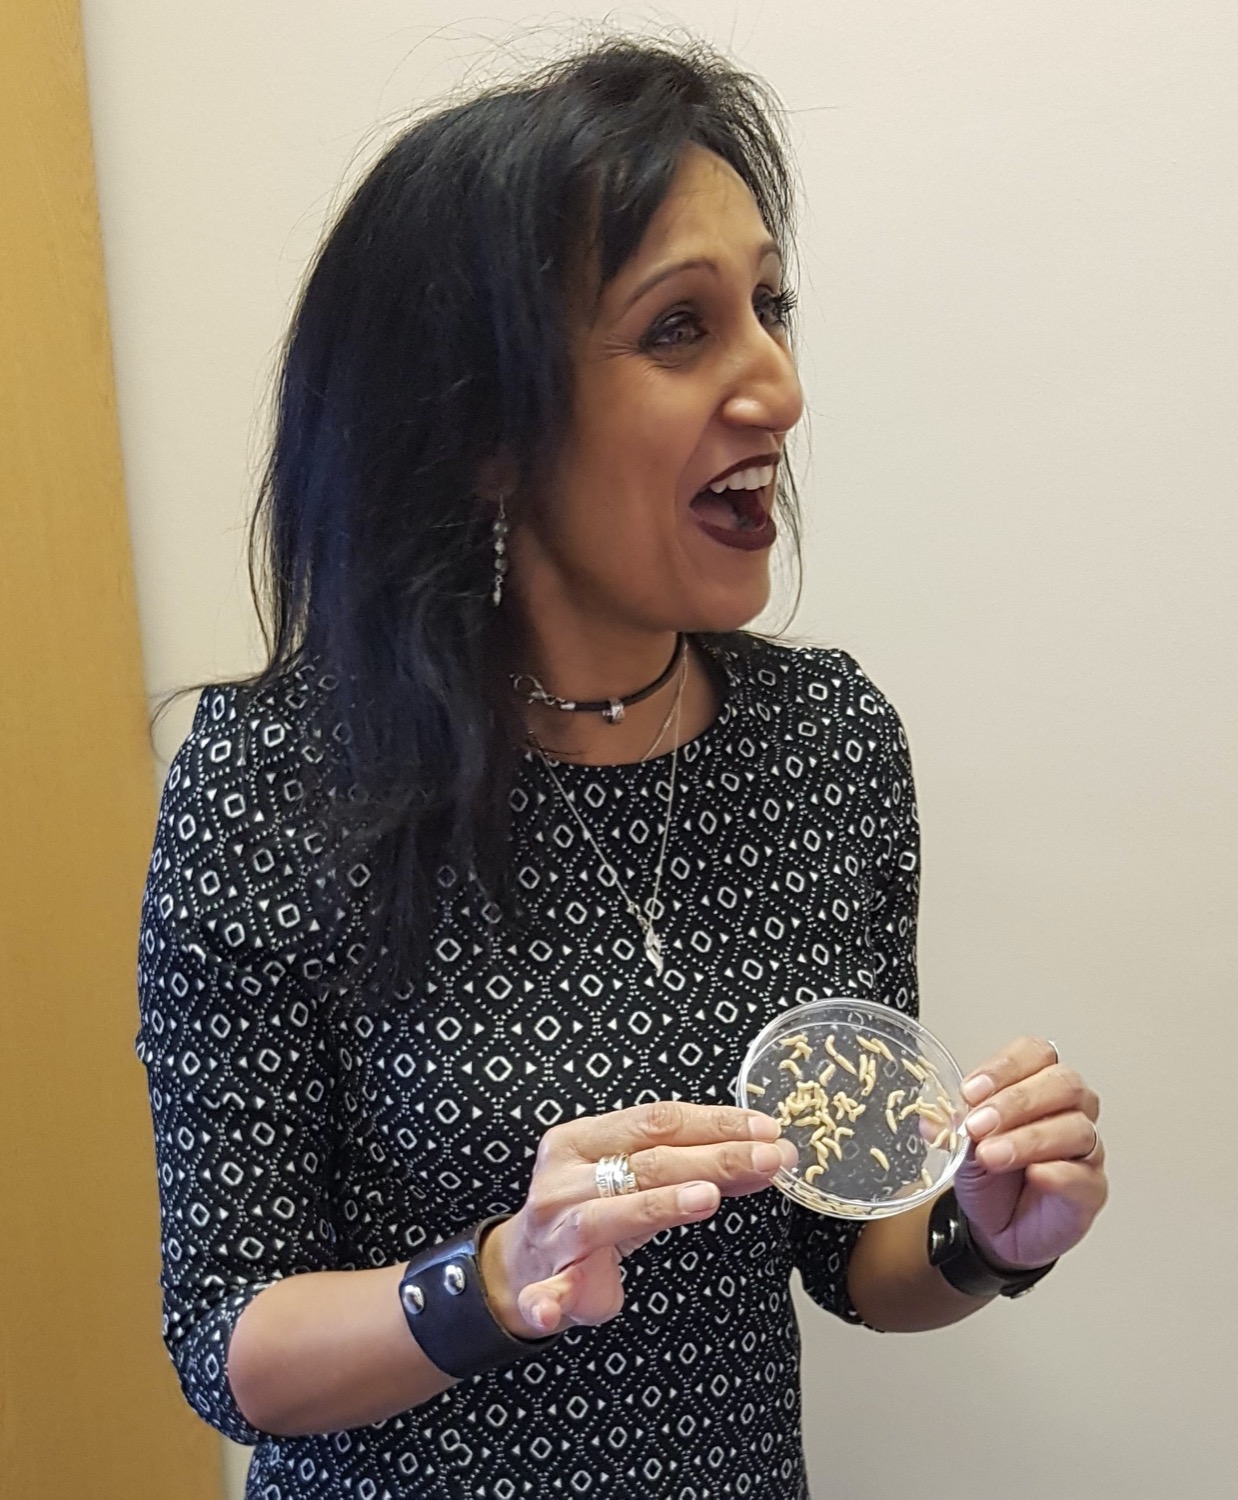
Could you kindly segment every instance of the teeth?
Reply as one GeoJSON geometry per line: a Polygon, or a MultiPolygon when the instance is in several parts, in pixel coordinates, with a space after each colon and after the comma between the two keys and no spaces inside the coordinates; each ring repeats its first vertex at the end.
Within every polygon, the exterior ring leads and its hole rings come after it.
{"type": "Polygon", "coordinates": [[[752,467],[738,471],[720,480],[710,483],[708,487],[713,493],[721,494],[728,490],[755,490],[767,486],[771,481],[775,471],[772,465],[762,467],[752,467]]]}

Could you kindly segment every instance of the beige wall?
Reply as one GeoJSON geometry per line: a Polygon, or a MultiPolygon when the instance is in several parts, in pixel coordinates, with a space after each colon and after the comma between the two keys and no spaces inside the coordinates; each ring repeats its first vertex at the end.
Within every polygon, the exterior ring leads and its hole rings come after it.
{"type": "MultiPolygon", "coordinates": [[[[1103,1091],[1115,1197],[1092,1241],[1033,1296],[931,1338],[866,1337],[806,1314],[808,1438],[817,1496],[875,1500],[910,1489],[964,1500],[1231,1495],[1238,1480],[1229,1093],[1238,1043],[1231,958],[1235,917],[1235,640],[1238,166],[1238,15],[1231,0],[947,0],[925,4],[679,0],[676,14],[768,76],[791,106],[805,184],[804,365],[813,416],[806,488],[812,512],[801,632],[849,646],[905,713],[916,758],[926,835],[923,961],[925,1015],[967,1062],[1022,1029],[1051,1034],[1103,1091]]],[[[239,534],[260,441],[255,413],[292,292],[340,180],[373,148],[375,126],[490,58],[487,38],[535,15],[524,3],[490,0],[483,23],[466,6],[393,0],[84,0],[122,430],[150,689],[242,668],[254,658],[239,534]]]]}

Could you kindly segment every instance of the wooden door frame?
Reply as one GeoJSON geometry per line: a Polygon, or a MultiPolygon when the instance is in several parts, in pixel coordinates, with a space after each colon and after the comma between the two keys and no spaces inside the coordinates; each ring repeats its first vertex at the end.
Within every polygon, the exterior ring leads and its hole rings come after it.
{"type": "Polygon", "coordinates": [[[143,1070],[133,1054],[138,903],[153,830],[154,782],[118,438],[79,11],[76,0],[4,0],[0,7],[0,1250],[0,1494],[28,1500],[123,1496],[127,1500],[219,1500],[220,1443],[186,1406],[161,1341],[156,1184],[143,1070]]]}

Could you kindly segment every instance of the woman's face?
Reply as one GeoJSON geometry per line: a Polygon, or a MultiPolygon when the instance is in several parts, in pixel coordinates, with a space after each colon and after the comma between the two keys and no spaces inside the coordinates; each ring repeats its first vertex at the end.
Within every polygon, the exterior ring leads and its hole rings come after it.
{"type": "Polygon", "coordinates": [[[787,341],[780,256],[746,186],[722,159],[693,146],[637,251],[579,323],[574,353],[576,385],[569,439],[547,493],[513,538],[514,581],[534,618],[547,609],[625,629],[723,631],[752,620],[767,602],[775,474],[785,435],[802,414],[802,394],[787,341]]]}

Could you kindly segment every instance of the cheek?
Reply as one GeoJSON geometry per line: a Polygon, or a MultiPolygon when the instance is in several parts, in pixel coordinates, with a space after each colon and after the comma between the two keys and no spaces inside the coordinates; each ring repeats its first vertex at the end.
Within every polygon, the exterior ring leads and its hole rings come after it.
{"type": "Polygon", "coordinates": [[[623,378],[597,383],[578,412],[577,451],[591,469],[604,469],[606,479],[617,488],[635,486],[647,492],[651,480],[657,480],[661,489],[679,493],[684,477],[707,432],[716,407],[713,392],[681,372],[672,375],[660,370],[625,371],[623,378]]]}
{"type": "Polygon", "coordinates": [[[666,546],[667,538],[682,519],[681,494],[694,447],[683,442],[679,433],[659,431],[644,423],[607,452],[596,448],[586,461],[573,465],[567,477],[563,514],[572,535],[584,542],[609,546],[622,555],[636,548],[666,546]]]}
{"type": "Polygon", "coordinates": [[[663,592],[692,569],[685,552],[686,494],[716,408],[709,391],[680,372],[671,378],[661,371],[628,371],[610,380],[591,380],[577,394],[571,443],[562,468],[556,511],[559,555],[563,563],[628,592],[654,587],[663,592]]]}

